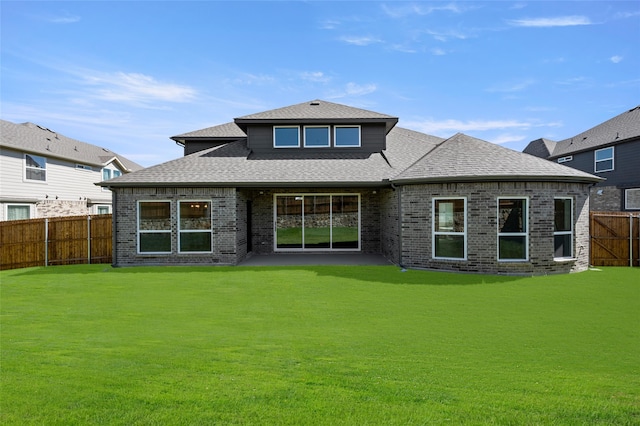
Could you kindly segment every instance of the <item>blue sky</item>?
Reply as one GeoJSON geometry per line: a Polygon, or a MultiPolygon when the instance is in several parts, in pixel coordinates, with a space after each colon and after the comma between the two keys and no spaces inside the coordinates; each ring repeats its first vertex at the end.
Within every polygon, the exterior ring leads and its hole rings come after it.
{"type": "Polygon", "coordinates": [[[236,117],[320,98],[400,117],[399,126],[443,137],[461,132],[520,151],[539,136],[561,141],[640,104],[640,1],[580,1],[368,2],[203,1],[15,2],[2,0],[1,4],[1,118],[15,123],[32,121],[69,137],[109,148],[147,167],[179,157],[183,151],[168,137],[232,121],[236,117]]]}

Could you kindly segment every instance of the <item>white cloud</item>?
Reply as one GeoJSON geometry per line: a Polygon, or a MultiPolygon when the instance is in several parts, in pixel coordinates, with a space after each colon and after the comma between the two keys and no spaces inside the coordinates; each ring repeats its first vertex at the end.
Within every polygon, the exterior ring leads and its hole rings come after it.
{"type": "Polygon", "coordinates": [[[376,43],[380,43],[382,41],[376,37],[370,36],[344,36],[339,39],[348,44],[359,46],[365,46],[376,43]]]}
{"type": "Polygon", "coordinates": [[[81,20],[81,17],[79,16],[66,13],[67,14],[54,16],[53,15],[45,16],[40,17],[41,20],[54,24],[70,24],[78,22],[81,20]]]}
{"type": "Polygon", "coordinates": [[[430,30],[426,30],[425,33],[431,36],[435,39],[439,41],[445,42],[451,39],[465,40],[472,37],[462,32],[457,30],[440,31],[430,30]]]}
{"type": "Polygon", "coordinates": [[[95,86],[94,96],[100,99],[104,100],[129,103],[144,104],[158,101],[173,102],[186,102],[191,100],[195,97],[196,93],[195,89],[187,86],[161,82],[150,76],[138,73],[131,73],[117,72],[115,73],[99,73],[84,76],[85,82],[91,86],[95,86]]]}
{"type": "Polygon", "coordinates": [[[522,81],[505,83],[500,83],[485,90],[491,92],[499,92],[508,93],[519,92],[524,90],[535,83],[535,80],[531,79],[527,79],[522,81]]]}
{"type": "Polygon", "coordinates": [[[529,136],[515,134],[503,133],[505,134],[500,134],[491,138],[491,142],[495,143],[496,144],[504,144],[514,142],[519,142],[524,140],[529,136]]]}
{"type": "MultiPolygon", "coordinates": [[[[473,120],[463,121],[454,119],[440,120],[440,121],[428,119],[427,120],[404,123],[403,126],[430,134],[435,134],[459,132],[479,132],[510,129],[520,129],[524,130],[536,127],[555,127],[560,125],[560,123],[538,123],[530,121],[512,120],[473,120]]],[[[513,141],[515,136],[509,136],[513,139],[507,140],[505,139],[502,143],[513,141]]]]}
{"type": "Polygon", "coordinates": [[[376,84],[365,84],[363,85],[352,82],[348,82],[342,89],[336,90],[331,93],[326,97],[333,99],[348,97],[354,97],[363,96],[374,92],[378,89],[376,84]]]}
{"type": "Polygon", "coordinates": [[[307,81],[322,83],[326,83],[330,81],[332,79],[331,78],[320,71],[314,71],[312,72],[303,72],[300,74],[300,78],[307,81]]]}
{"type": "Polygon", "coordinates": [[[441,56],[446,55],[446,51],[442,50],[444,49],[437,48],[433,48],[432,50],[431,48],[431,53],[436,56],[441,56]]]}
{"type": "Polygon", "coordinates": [[[592,24],[591,20],[584,16],[574,15],[572,16],[554,17],[532,18],[528,18],[508,21],[511,25],[521,27],[562,27],[567,26],[590,25],[592,24]]]}
{"type": "Polygon", "coordinates": [[[391,6],[387,4],[383,5],[381,10],[391,18],[396,19],[412,15],[418,15],[422,16],[431,14],[435,12],[443,11],[457,13],[462,13],[476,7],[464,6],[453,2],[448,4],[438,3],[427,5],[418,3],[406,4],[399,6],[391,6]]]}
{"type": "Polygon", "coordinates": [[[610,61],[616,64],[622,61],[623,59],[623,57],[618,55],[615,55],[610,58],[610,61]]]}

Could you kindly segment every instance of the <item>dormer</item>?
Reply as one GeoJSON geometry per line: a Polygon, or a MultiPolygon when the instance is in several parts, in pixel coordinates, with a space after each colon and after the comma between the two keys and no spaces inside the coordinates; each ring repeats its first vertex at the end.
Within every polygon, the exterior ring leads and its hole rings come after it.
{"type": "Polygon", "coordinates": [[[363,153],[380,152],[386,148],[386,135],[398,123],[398,118],[387,115],[334,103],[318,100],[312,101],[237,118],[233,121],[247,135],[247,148],[256,153],[277,153],[320,152],[356,152],[363,153]]]}

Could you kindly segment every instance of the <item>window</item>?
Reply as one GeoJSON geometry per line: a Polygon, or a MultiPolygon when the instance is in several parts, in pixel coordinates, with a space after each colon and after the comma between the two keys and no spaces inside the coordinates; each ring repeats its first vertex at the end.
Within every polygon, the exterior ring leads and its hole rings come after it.
{"type": "Polygon", "coordinates": [[[188,252],[194,252],[207,253],[212,251],[212,224],[210,203],[205,201],[181,201],[179,204],[179,252],[183,253],[188,252]]]}
{"type": "Polygon", "coordinates": [[[76,164],[76,169],[81,170],[92,171],[93,169],[92,167],[87,165],[81,164],[76,164]]]}
{"type": "Polygon", "coordinates": [[[515,261],[522,261],[528,259],[528,231],[527,198],[498,198],[498,260],[515,261]]]}
{"type": "Polygon", "coordinates": [[[573,160],[573,157],[571,156],[564,156],[566,157],[561,157],[557,159],[557,162],[560,163],[568,162],[573,160]]]}
{"type": "Polygon", "coordinates": [[[29,154],[25,154],[25,179],[28,180],[46,182],[46,166],[47,162],[45,157],[29,154]]]}
{"type": "Polygon", "coordinates": [[[330,147],[329,133],[330,134],[328,126],[304,126],[304,147],[330,147]]]}
{"type": "Polygon", "coordinates": [[[279,127],[274,127],[273,133],[274,143],[274,148],[283,148],[300,147],[300,130],[298,126],[281,126],[279,127]]]}
{"type": "Polygon", "coordinates": [[[304,250],[360,250],[360,196],[356,194],[288,194],[275,196],[275,250],[299,251],[304,250]]]}
{"type": "Polygon", "coordinates": [[[103,171],[103,180],[107,180],[121,176],[121,172],[119,170],[115,170],[104,168],[103,171]]]}
{"type": "Polygon", "coordinates": [[[110,207],[108,206],[97,206],[97,214],[101,215],[102,214],[107,214],[111,213],[110,211],[110,207]]]}
{"type": "Polygon", "coordinates": [[[466,259],[466,198],[458,198],[454,199],[433,199],[433,257],[445,259],[466,259]]]}
{"type": "Polygon", "coordinates": [[[594,159],[595,157],[595,172],[603,172],[610,171],[614,170],[614,147],[610,147],[602,149],[595,151],[594,159]]]}
{"type": "Polygon", "coordinates": [[[31,218],[30,214],[31,210],[30,209],[30,205],[7,205],[7,209],[6,220],[23,220],[31,218]]]}
{"type": "Polygon", "coordinates": [[[625,189],[625,210],[640,210],[640,188],[636,188],[632,189],[625,189]]]}
{"type": "Polygon", "coordinates": [[[573,258],[573,200],[569,198],[556,198],[554,201],[554,258],[573,258]]]}
{"type": "Polygon", "coordinates": [[[171,253],[171,206],[169,201],[140,201],[138,204],[138,253],[171,253]]]}
{"type": "Polygon", "coordinates": [[[360,147],[361,143],[360,134],[360,126],[335,126],[334,131],[335,147],[360,147]]]}

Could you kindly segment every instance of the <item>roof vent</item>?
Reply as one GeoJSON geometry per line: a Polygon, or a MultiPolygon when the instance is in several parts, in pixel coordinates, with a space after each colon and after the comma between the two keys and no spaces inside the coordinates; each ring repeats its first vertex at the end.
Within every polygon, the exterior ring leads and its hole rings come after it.
{"type": "Polygon", "coordinates": [[[318,101],[313,101],[309,104],[312,106],[316,106],[320,105],[320,102],[318,101]]]}

